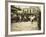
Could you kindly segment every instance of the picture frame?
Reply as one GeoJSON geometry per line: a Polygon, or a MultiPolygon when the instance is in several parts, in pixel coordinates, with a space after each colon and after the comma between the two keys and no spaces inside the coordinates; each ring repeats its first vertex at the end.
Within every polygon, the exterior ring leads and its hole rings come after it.
{"type": "Polygon", "coordinates": [[[43,3],[31,2],[24,2],[12,1],[14,2],[10,1],[12,2],[8,2],[8,35],[33,35],[37,34],[35,35],[40,34],[44,34],[45,30],[44,26],[45,28],[45,16],[44,18],[45,12],[45,4],[43,3]],[[35,10],[36,10],[36,11],[35,12],[35,10]],[[17,17],[16,18],[16,16],[17,16],[17,17]],[[33,18],[35,19],[32,19],[33,18]],[[41,21],[40,22],[40,20],[41,20],[41,21]],[[40,25],[39,26],[39,24],[40,24],[40,25]]]}

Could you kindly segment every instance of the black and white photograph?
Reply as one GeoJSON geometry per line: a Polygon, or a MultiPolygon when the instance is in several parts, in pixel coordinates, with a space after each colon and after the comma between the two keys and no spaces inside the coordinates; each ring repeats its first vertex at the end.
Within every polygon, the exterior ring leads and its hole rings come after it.
{"type": "Polygon", "coordinates": [[[35,33],[39,33],[43,32],[43,4],[35,4],[29,3],[31,4],[25,3],[26,4],[22,3],[10,3],[12,2],[8,3],[8,32],[10,35],[13,34],[23,34],[32,33],[30,34],[35,33]]]}
{"type": "Polygon", "coordinates": [[[28,30],[41,30],[41,12],[39,7],[37,6],[28,6],[30,7],[26,6],[19,6],[11,5],[11,31],[20,31],[25,30],[23,31],[28,30]]]}

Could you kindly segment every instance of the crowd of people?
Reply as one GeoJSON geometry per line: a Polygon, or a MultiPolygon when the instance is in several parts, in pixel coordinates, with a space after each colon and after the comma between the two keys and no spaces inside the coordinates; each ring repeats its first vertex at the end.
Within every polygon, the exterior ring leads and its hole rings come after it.
{"type": "Polygon", "coordinates": [[[31,21],[32,23],[34,19],[35,21],[36,17],[35,15],[15,15],[11,17],[11,22],[26,22],[31,21]]]}

